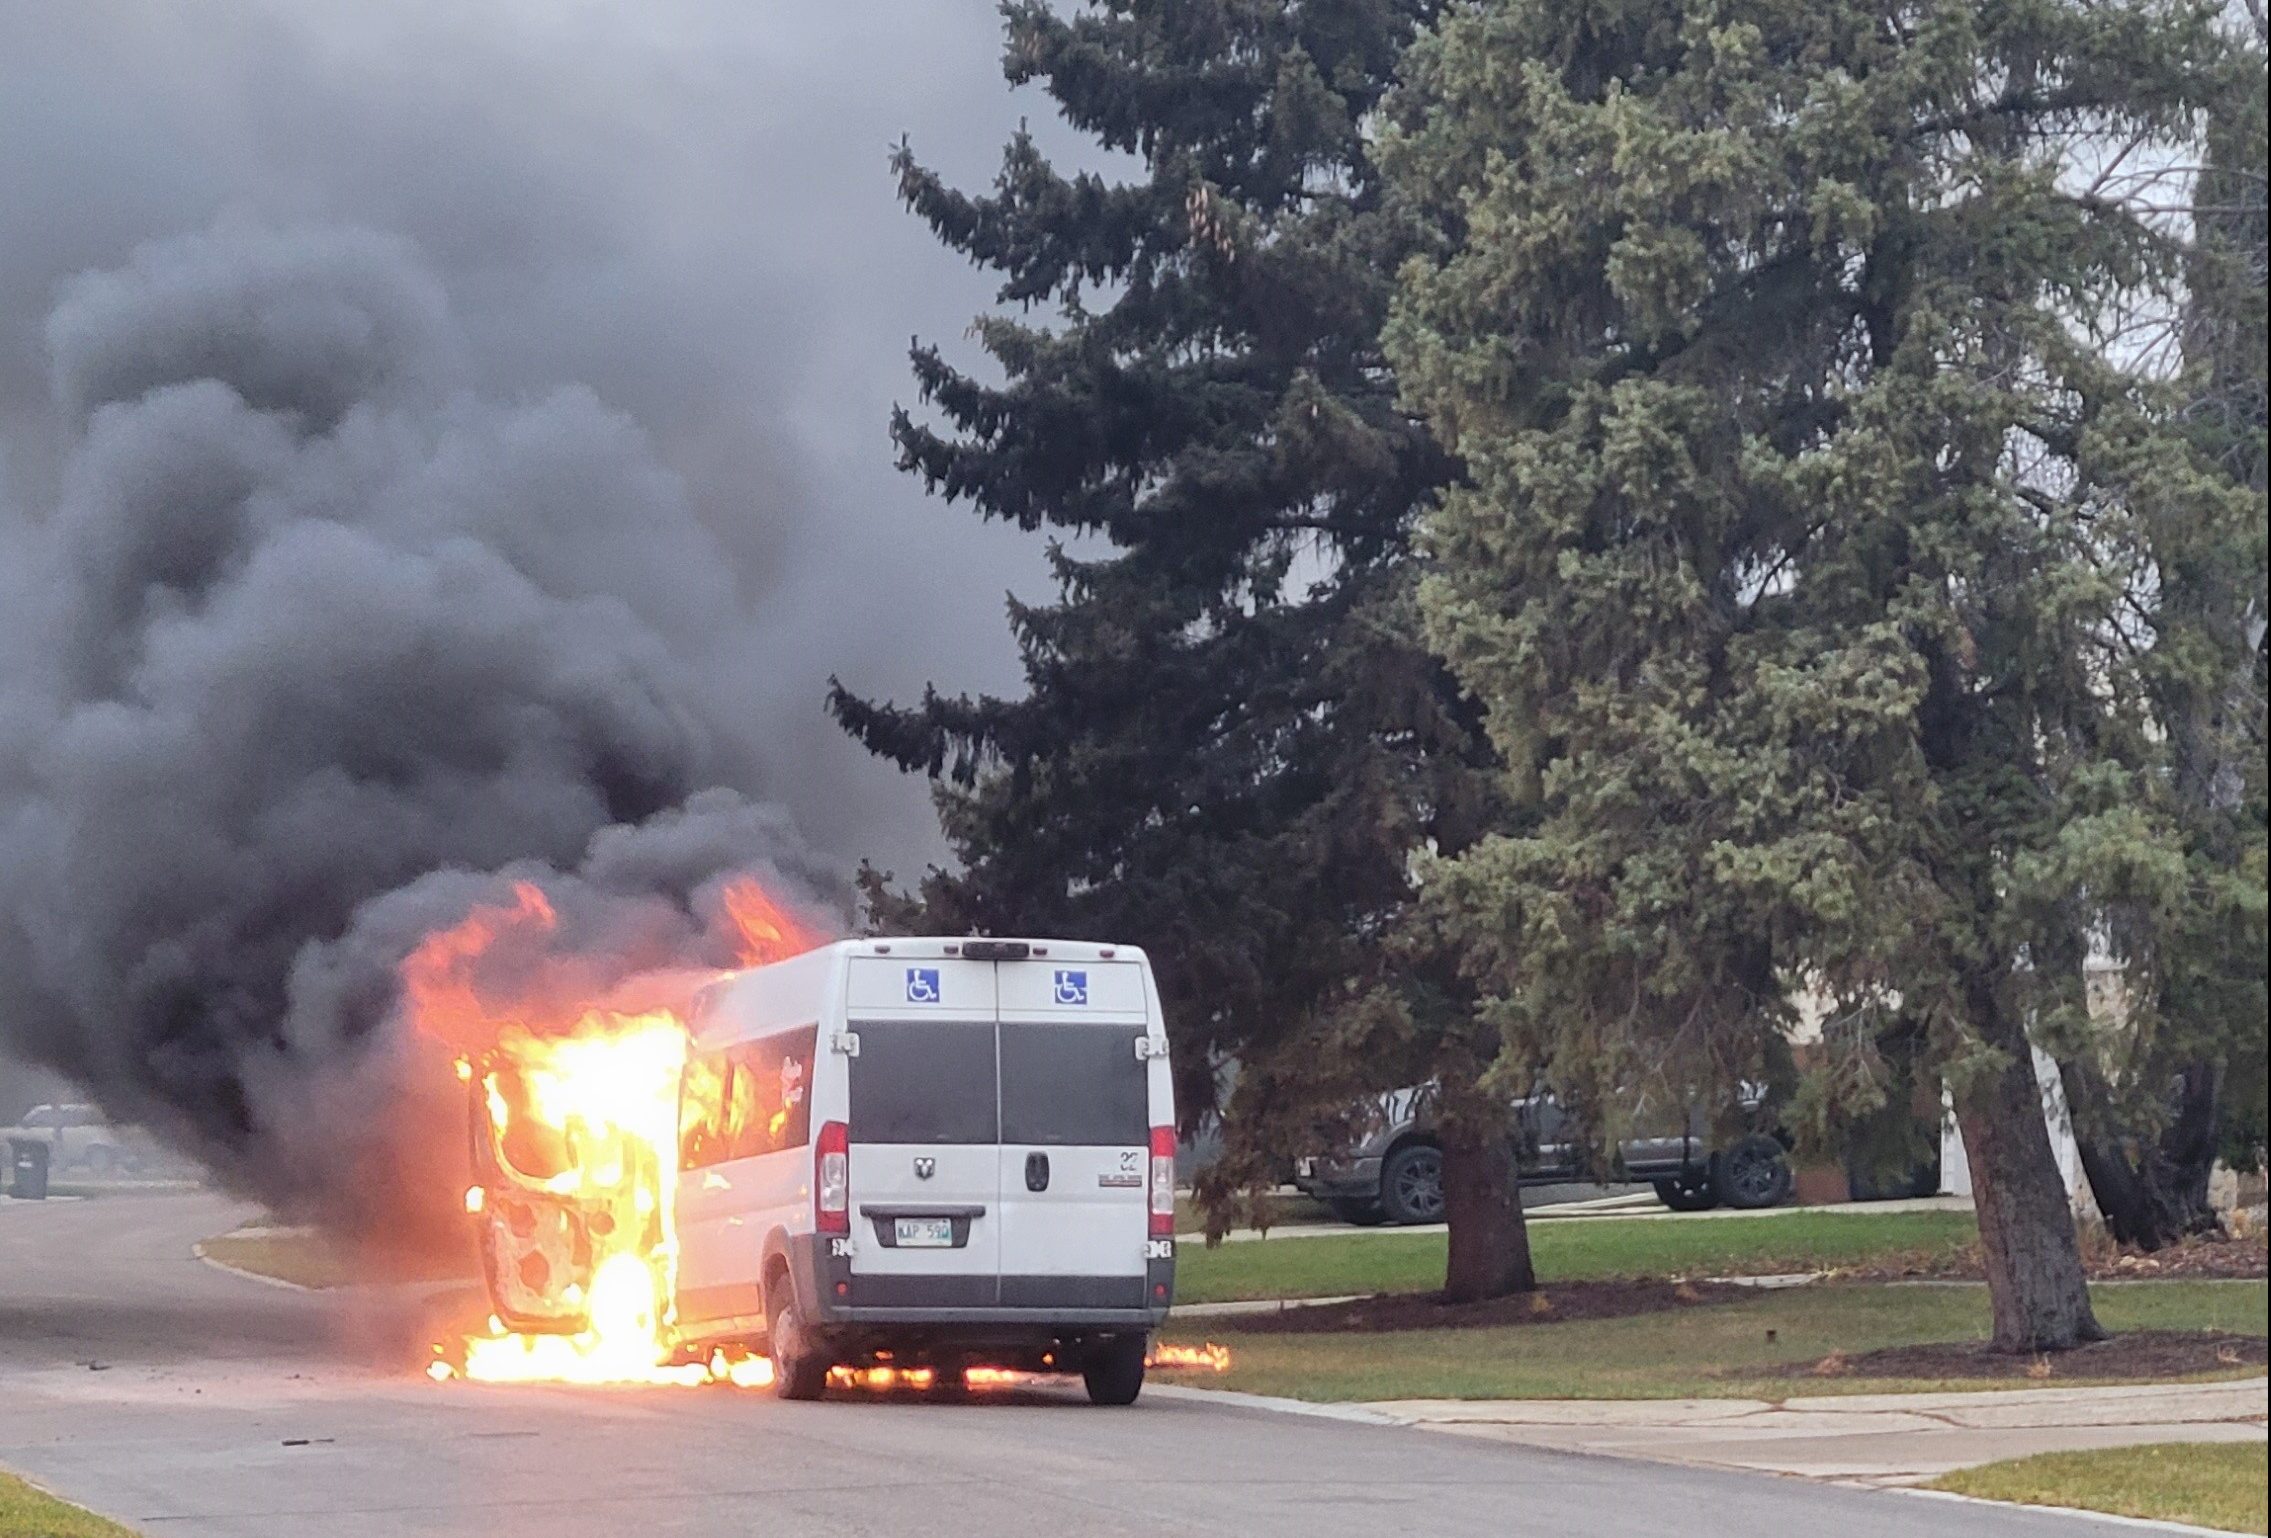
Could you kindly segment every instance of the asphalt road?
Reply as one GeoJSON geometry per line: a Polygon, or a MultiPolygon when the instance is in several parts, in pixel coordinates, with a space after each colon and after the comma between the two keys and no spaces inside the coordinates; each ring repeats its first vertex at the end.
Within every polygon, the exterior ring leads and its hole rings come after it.
{"type": "Polygon", "coordinates": [[[402,1295],[302,1295],[236,1279],[193,1260],[188,1246],[243,1216],[229,1201],[198,1193],[29,1205],[0,1198],[0,1465],[154,1535],[553,1538],[921,1535],[925,1538],[1155,1538],[1185,1534],[1245,1538],[1499,1538],[1525,1532],[1563,1538],[1974,1535],[1979,1538],[2071,1538],[2122,1531],[2102,1522],[1753,1476],[1499,1447],[1435,1433],[1276,1413],[1181,1394],[1149,1395],[1132,1410],[1093,1409],[1073,1390],[949,1404],[858,1396],[799,1406],[729,1389],[605,1391],[431,1383],[415,1372],[419,1311],[402,1295]]]}

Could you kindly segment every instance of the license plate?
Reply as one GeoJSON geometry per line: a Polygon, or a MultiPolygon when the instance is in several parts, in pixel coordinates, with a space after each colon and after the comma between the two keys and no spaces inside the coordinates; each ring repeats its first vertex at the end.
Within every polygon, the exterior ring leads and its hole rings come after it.
{"type": "Polygon", "coordinates": [[[1305,1158],[1295,1160],[1295,1171],[1297,1178],[1314,1178],[1316,1162],[1313,1158],[1305,1158]]]}
{"type": "Polygon", "coordinates": [[[929,1247],[953,1247],[953,1223],[949,1218],[902,1218],[894,1219],[895,1245],[904,1248],[929,1247]]]}

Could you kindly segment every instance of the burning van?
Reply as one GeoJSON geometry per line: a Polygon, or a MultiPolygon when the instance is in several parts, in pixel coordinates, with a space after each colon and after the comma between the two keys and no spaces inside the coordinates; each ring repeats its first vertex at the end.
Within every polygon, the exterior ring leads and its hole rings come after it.
{"type": "Polygon", "coordinates": [[[834,1374],[866,1370],[948,1385],[1001,1370],[1079,1374],[1097,1403],[1128,1404],[1141,1392],[1150,1340],[1172,1303],[1175,1136],[1166,1040],[1147,958],[1135,948],[1061,942],[897,939],[841,942],[718,977],[684,1011],[633,1017],[596,1011],[564,1035],[504,1034],[492,1051],[459,1063],[469,1087],[476,1182],[469,1190],[495,1315],[490,1335],[468,1340],[463,1370],[472,1377],[672,1382],[678,1373],[769,1383],[785,1398],[816,1398],[834,1374]]]}
{"type": "Polygon", "coordinates": [[[784,1397],[816,1397],[834,1367],[888,1363],[952,1381],[977,1365],[1079,1373],[1098,1403],[1130,1403],[1141,1389],[1148,1343],[1173,1298],[1174,1120],[1166,1041],[1147,958],[1135,948],[1061,942],[900,939],[842,942],[724,979],[698,998],[680,1108],[675,1332],[692,1345],[763,1342],[784,1397]]]}

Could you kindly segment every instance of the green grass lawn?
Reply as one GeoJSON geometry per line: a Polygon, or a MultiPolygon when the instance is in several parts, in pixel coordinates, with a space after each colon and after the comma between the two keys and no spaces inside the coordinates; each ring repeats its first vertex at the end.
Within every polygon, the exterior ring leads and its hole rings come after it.
{"type": "Polygon", "coordinates": [[[2075,1508],[2260,1534],[2271,1531],[2271,1494],[2267,1494],[2266,1458],[2261,1444],[2164,1443],[2117,1449],[2045,1454],[1956,1471],[1934,1482],[1933,1488],[2004,1501],[2075,1508]]]}
{"type": "MultiPolygon", "coordinates": [[[[1747,1217],[1558,1219],[1531,1224],[1529,1234],[1538,1275],[1547,1282],[1624,1277],[1692,1276],[1807,1271],[1953,1251],[1976,1237],[1975,1219],[1968,1212],[1874,1212],[1847,1209],[1800,1211],[1747,1217]]],[[[1446,1249],[1445,1234],[1353,1233],[1232,1243],[1208,1250],[1194,1243],[1179,1247],[1177,1297],[1181,1303],[1427,1290],[1441,1287],[1446,1249]]]]}
{"type": "MultiPolygon", "coordinates": [[[[1870,1378],[1764,1376],[1776,1366],[1912,1343],[1985,1339],[1991,1326],[1984,1288],[1850,1284],[1790,1289],[1736,1302],[1626,1318],[1380,1334],[1290,1334],[1239,1332],[1234,1319],[1169,1321],[1173,1340],[1216,1340],[1232,1347],[1233,1367],[1209,1385],[1325,1402],[1409,1398],[1615,1398],[1754,1397],[1778,1400],[1804,1394],[2026,1387],[2029,1380],[1912,1382],[1870,1378]]],[[[2155,1282],[2100,1285],[2093,1289],[2100,1320],[2111,1329],[2215,1329],[2258,1335],[2266,1333],[2267,1289],[2263,1282],[2155,1282]]]]}
{"type": "Polygon", "coordinates": [[[416,1256],[371,1254],[322,1233],[296,1231],[276,1233],[234,1233],[207,1239],[197,1247],[204,1256],[225,1266],[317,1289],[368,1283],[394,1283],[464,1280],[479,1277],[478,1258],[469,1246],[461,1253],[416,1256]]]}
{"type": "MultiPolygon", "coordinates": [[[[1259,1198],[1260,1216],[1266,1216],[1270,1229],[1331,1224],[1339,1221],[1323,1205],[1298,1192],[1273,1190],[1259,1198]]],[[[1207,1222],[1205,1212],[1188,1194],[1178,1196],[1176,1204],[1176,1233],[1202,1233],[1207,1222]]],[[[1249,1208],[1242,1208],[1237,1226],[1250,1226],[1257,1214],[1249,1208]]]]}
{"type": "Polygon", "coordinates": [[[58,1500],[12,1476],[0,1472],[0,1538],[136,1538],[130,1530],[77,1507],[58,1500]]]}

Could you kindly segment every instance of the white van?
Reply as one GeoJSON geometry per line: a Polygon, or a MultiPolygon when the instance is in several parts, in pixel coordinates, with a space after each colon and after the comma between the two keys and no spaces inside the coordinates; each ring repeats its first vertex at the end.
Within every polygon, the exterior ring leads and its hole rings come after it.
{"type": "Polygon", "coordinates": [[[1138,948],[1068,942],[926,938],[847,941],[722,980],[698,999],[681,1099],[677,1332],[688,1345],[767,1340],[783,1397],[816,1398],[833,1364],[927,1366],[949,1384],[976,1364],[1082,1373],[1094,1402],[1125,1405],[1140,1393],[1148,1341],[1172,1303],[1175,1135],[1167,1045],[1150,966],[1138,948]]]}

